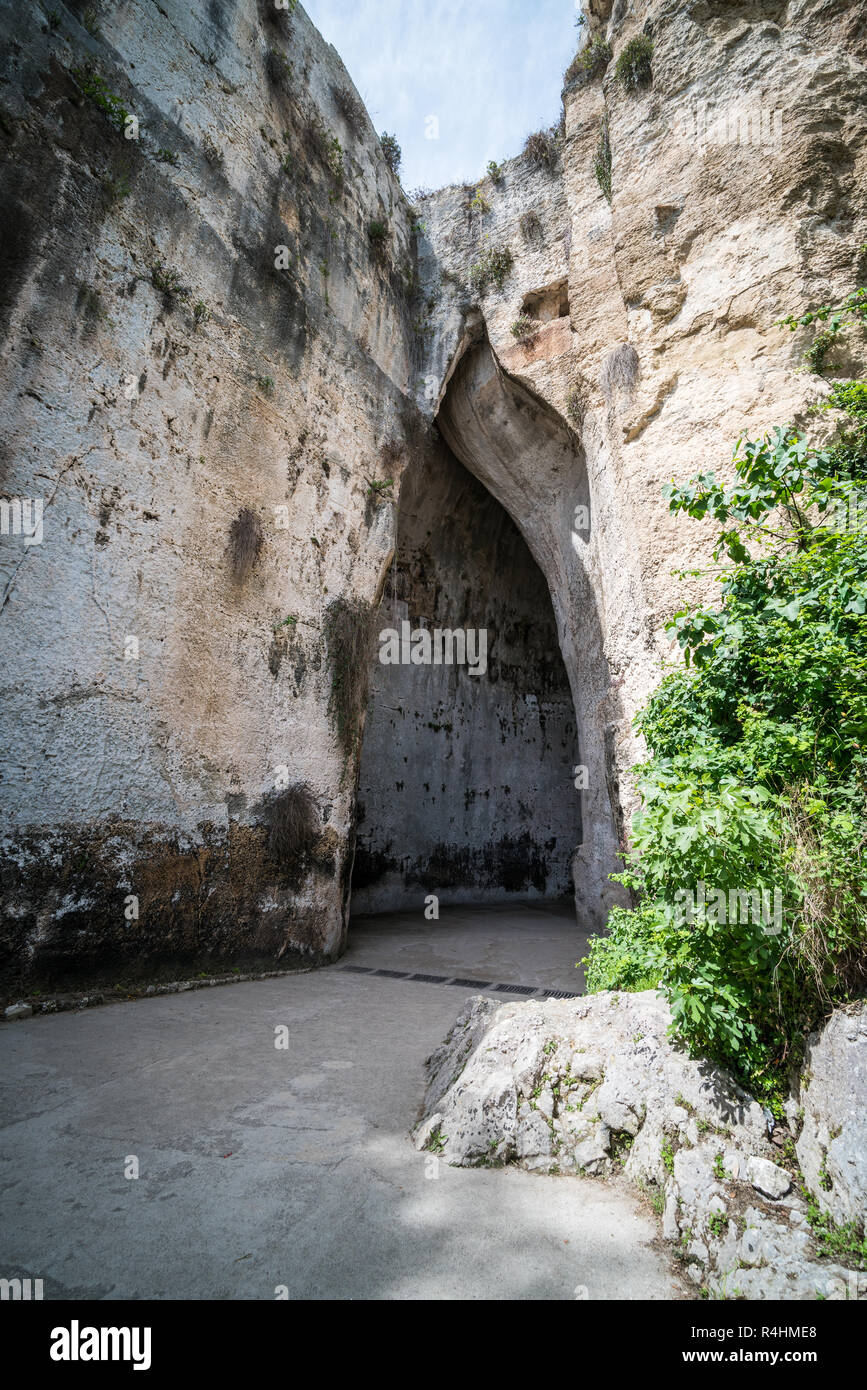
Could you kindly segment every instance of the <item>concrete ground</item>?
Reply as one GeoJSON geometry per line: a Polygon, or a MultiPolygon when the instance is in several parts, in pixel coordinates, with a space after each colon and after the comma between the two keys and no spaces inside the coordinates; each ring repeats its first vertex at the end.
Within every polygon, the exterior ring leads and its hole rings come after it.
{"type": "Polygon", "coordinates": [[[161,997],[6,1024],[0,1030],[0,1277],[42,1278],[46,1298],[274,1299],[282,1285],[293,1299],[667,1299],[681,1296],[665,1255],[656,1248],[654,1221],[624,1187],[586,1179],[528,1174],[516,1169],[454,1169],[413,1148],[408,1136],[423,1093],[423,1060],[445,1035],[470,991],[459,986],[373,974],[379,968],[573,990],[582,944],[570,915],[538,909],[443,909],[439,923],[377,918],[353,926],[349,951],[339,964],[313,973],[161,997]],[[284,1027],[289,1047],[274,1047],[284,1027]]]}

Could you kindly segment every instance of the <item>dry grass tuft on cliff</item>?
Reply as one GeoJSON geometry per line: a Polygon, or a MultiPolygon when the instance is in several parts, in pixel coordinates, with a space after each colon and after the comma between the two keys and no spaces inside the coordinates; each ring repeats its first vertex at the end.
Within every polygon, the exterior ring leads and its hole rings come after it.
{"type": "Polygon", "coordinates": [[[268,848],[271,858],[278,864],[288,867],[300,867],[310,854],[319,832],[319,815],[316,800],[310,788],[305,784],[297,784],[273,795],[265,807],[265,819],[268,826],[268,848]]]}
{"type": "Polygon", "coordinates": [[[606,398],[609,402],[617,390],[630,390],[638,380],[640,365],[638,355],[634,347],[628,344],[621,344],[609,353],[603,361],[600,373],[600,386],[606,398]]]}
{"type": "Polygon", "coordinates": [[[368,693],[376,611],[366,601],[340,597],[329,604],[325,614],[324,631],[331,670],[331,689],[329,708],[341,743],[348,757],[354,752],[368,693]]]}
{"type": "Polygon", "coordinates": [[[332,95],[336,109],[354,135],[359,139],[364,135],[366,127],[366,113],[364,105],[355,93],[348,86],[332,87],[332,95]]]}
{"type": "Polygon", "coordinates": [[[233,577],[237,583],[242,584],[247,579],[255,564],[264,543],[264,534],[261,521],[257,514],[248,508],[243,508],[230,526],[228,547],[233,577]]]}
{"type": "Polygon", "coordinates": [[[530,164],[541,169],[546,169],[550,172],[556,164],[558,151],[556,139],[551,130],[540,130],[529,135],[524,143],[523,154],[530,164]]]}

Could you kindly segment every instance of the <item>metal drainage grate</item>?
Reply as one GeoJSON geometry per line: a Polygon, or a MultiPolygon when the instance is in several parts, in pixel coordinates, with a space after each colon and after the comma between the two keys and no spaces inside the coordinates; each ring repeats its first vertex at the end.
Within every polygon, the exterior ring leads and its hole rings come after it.
{"type": "Polygon", "coordinates": [[[372,973],[372,967],[368,967],[350,964],[342,966],[341,970],[354,973],[372,973]]]}
{"type": "Polygon", "coordinates": [[[451,985],[466,988],[488,989],[491,988],[491,982],[464,978],[452,978],[447,982],[451,985]]]}
{"type": "Polygon", "coordinates": [[[445,983],[448,977],[436,975],[420,973],[416,973],[409,976],[411,980],[430,983],[445,983]]]}
{"type": "Polygon", "coordinates": [[[580,994],[559,990],[547,989],[542,992],[545,998],[570,999],[582,997],[580,994]]]}
{"type": "Polygon", "coordinates": [[[404,979],[409,978],[409,972],[396,971],[387,969],[379,969],[372,972],[376,976],[398,979],[404,979]]]}
{"type": "Polygon", "coordinates": [[[524,995],[529,995],[536,992],[536,987],[531,987],[513,984],[499,984],[494,986],[495,992],[506,992],[524,995]]]}

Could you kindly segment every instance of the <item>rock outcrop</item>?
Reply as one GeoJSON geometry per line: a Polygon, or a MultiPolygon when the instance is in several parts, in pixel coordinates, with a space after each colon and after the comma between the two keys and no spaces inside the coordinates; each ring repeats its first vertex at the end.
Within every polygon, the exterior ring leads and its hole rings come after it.
{"type": "Polygon", "coordinates": [[[820,1207],[838,1223],[856,1223],[863,1227],[867,1221],[867,1002],[837,1011],[827,1025],[808,1039],[798,1098],[793,1103],[795,1113],[802,1109],[801,1129],[796,1147],[798,1160],[807,1182],[820,1207]]]}
{"type": "MultiPolygon", "coordinates": [[[[480,995],[470,999],[443,1044],[428,1060],[423,1116],[414,1133],[416,1144],[459,1166],[515,1162],[526,1169],[601,1178],[621,1172],[652,1200],[662,1220],[662,1231],[693,1281],[715,1296],[778,1299],[867,1297],[867,1278],[836,1260],[823,1258],[812,1235],[791,1135],[722,1069],[690,1058],[667,1037],[670,1015],[660,995],[650,990],[641,994],[605,993],[572,1000],[499,1004],[480,995]]],[[[863,1036],[852,1019],[837,1013],[812,1048],[816,1066],[831,1066],[846,1093],[830,1105],[841,1119],[839,1154],[852,1154],[863,1140],[853,1096],[864,1109],[863,1036]]],[[[805,1167],[804,1176],[815,1198],[821,1192],[805,1167]]]]}

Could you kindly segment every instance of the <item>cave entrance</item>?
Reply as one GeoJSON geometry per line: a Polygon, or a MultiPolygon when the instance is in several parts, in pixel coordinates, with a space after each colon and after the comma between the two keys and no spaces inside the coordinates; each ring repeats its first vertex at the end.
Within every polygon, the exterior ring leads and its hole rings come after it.
{"type": "Polygon", "coordinates": [[[431,454],[411,465],[402,482],[394,558],[385,586],[377,623],[378,641],[360,767],[351,914],[420,911],[431,894],[442,904],[554,903],[573,900],[573,856],[581,838],[580,798],[573,786],[572,769],[579,760],[575,711],[547,582],[508,512],[440,439],[431,454]]]}

